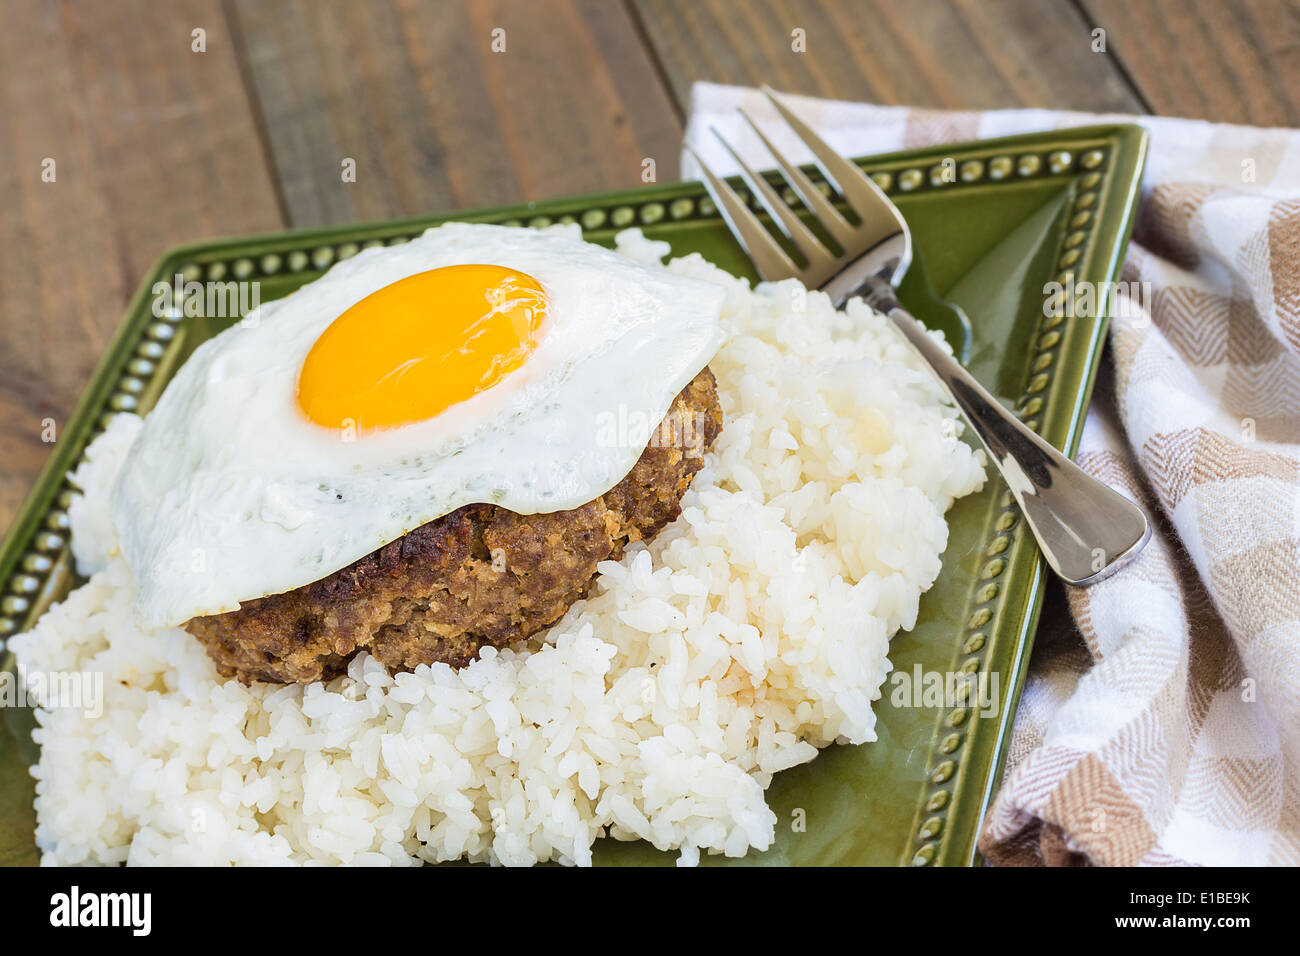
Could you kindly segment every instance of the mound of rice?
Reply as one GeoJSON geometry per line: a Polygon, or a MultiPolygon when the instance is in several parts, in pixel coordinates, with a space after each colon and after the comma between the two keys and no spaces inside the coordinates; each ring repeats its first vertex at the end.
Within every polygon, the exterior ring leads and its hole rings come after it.
{"type": "MultiPolygon", "coordinates": [[[[329,685],[248,686],[220,679],[200,644],[180,629],[143,633],[133,625],[131,573],[117,554],[106,508],[108,489],[140,420],[122,414],[90,450],[73,479],[85,494],[70,513],[78,565],[91,578],[12,645],[25,672],[103,672],[103,714],[62,707],[38,709],[37,840],[45,864],[412,863],[458,859],[518,865],[548,860],[588,865],[596,838],[643,839],[691,864],[702,851],[739,855],[772,844],[777,820],[763,798],[774,773],[812,759],[821,746],[874,740],[872,704],[888,671],[888,639],[915,622],[919,598],[939,573],[950,503],[983,483],[983,456],[955,438],[961,430],[939,388],[885,319],[856,301],[843,314],[793,281],[756,289],[692,255],[667,267],[724,285],[730,339],[713,362],[725,415],[724,431],[684,500],[682,516],[652,541],[603,566],[590,595],[540,639],[517,651],[493,652],[458,673],[443,664],[393,676],[363,654],[329,685]]],[[[631,230],[618,238],[621,252],[655,263],[669,250],[631,230]]]]}

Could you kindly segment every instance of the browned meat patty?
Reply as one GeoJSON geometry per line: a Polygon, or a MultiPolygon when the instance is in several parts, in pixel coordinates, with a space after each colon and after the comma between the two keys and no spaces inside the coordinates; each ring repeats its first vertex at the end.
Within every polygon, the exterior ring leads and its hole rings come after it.
{"type": "Polygon", "coordinates": [[[721,428],[722,418],[714,377],[707,367],[677,396],[658,431],[630,473],[607,493],[575,510],[523,516],[487,503],[468,505],[424,525],[324,579],[284,593],[245,602],[236,611],[193,619],[184,626],[205,645],[222,675],[243,681],[310,682],[338,675],[357,651],[365,649],[390,669],[404,670],[441,661],[460,668],[476,658],[482,646],[501,647],[524,639],[556,622],[574,602],[585,596],[599,561],[618,558],[628,543],[652,536],[680,513],[680,500],[721,428]]]}

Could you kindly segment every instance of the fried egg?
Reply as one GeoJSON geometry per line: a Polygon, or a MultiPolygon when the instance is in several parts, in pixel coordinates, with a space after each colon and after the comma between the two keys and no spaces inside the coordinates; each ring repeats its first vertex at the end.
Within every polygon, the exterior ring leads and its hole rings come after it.
{"type": "Polygon", "coordinates": [[[583,240],[577,226],[539,231],[473,224],[447,224],[403,245],[365,250],[287,297],[261,306],[238,325],[202,344],[175,376],[144,423],[112,493],[111,508],[121,549],[137,580],[136,614],[146,627],[172,626],[319,580],[413,529],[467,504],[492,503],[524,515],[573,509],[608,491],[630,471],[645,447],[608,423],[627,415],[658,423],[679,391],[705,366],[722,343],[722,287],[646,267],[583,240]]]}

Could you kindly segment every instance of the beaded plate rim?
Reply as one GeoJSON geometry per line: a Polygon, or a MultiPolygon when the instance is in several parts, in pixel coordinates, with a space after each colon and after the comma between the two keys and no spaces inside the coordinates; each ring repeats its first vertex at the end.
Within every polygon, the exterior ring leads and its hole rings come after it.
{"type": "MultiPolygon", "coordinates": [[[[333,226],[208,241],[175,247],[159,257],[127,307],[126,315],[71,416],[0,549],[0,670],[13,665],[4,640],[30,626],[70,580],[67,507],[73,491],[66,477],[113,414],[149,409],[176,364],[175,329],[183,317],[177,310],[156,319],[144,307],[154,284],[180,274],[187,280],[257,279],[292,273],[317,274],[368,246],[406,242],[433,223],[452,219],[531,227],[576,221],[587,233],[720,217],[700,183],[683,183],[374,223],[333,226]],[[257,255],[229,253],[252,245],[260,249],[257,255]]],[[[937,146],[855,159],[889,195],[945,190],[1054,176],[1075,179],[1068,224],[1055,255],[1057,282],[1086,275],[1113,282],[1129,235],[1145,156],[1146,133],[1139,125],[1114,124],[937,146]],[[1126,210],[1119,225],[1102,213],[1118,208],[1126,210]]],[[[975,749],[975,728],[967,707],[944,708],[938,717],[927,764],[929,786],[913,820],[905,861],[919,866],[978,862],[974,840],[1001,770],[1045,582],[1041,560],[1022,532],[1015,502],[1004,491],[992,529],[981,545],[987,558],[972,585],[953,669],[978,674],[991,663],[990,635],[998,635],[1004,615],[1002,580],[1026,577],[1030,597],[1012,647],[1000,647],[1013,671],[981,793],[958,801],[973,770],[963,756],[975,749]],[[952,821],[959,805],[968,823],[960,840],[952,821]]],[[[1071,455],[1076,449],[1108,317],[1101,315],[1092,330],[1082,382],[1061,386],[1058,357],[1081,347],[1060,315],[1043,317],[1033,336],[1035,352],[1016,410],[1023,420],[1071,455]]],[[[768,176],[794,208],[799,202],[774,172],[768,176]]],[[[762,208],[737,179],[732,182],[759,213],[762,208]]],[[[828,188],[817,169],[807,168],[819,188],[828,188]]]]}

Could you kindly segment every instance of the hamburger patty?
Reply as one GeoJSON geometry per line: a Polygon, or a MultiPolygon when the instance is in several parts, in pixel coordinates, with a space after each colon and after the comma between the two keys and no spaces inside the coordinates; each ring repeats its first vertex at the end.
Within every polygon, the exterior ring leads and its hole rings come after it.
{"type": "Polygon", "coordinates": [[[442,661],[456,668],[474,661],[483,646],[501,647],[524,639],[556,622],[573,603],[585,596],[599,561],[619,558],[628,543],[652,536],[679,514],[681,498],[721,428],[722,418],[714,377],[707,367],[679,394],[631,472],[605,494],[577,508],[548,514],[522,515],[488,504],[470,504],[421,526],[325,578],[287,592],[244,602],[237,611],[191,619],[184,627],[205,646],[223,676],[255,681],[307,683],[336,676],[361,648],[394,671],[442,661]]]}

